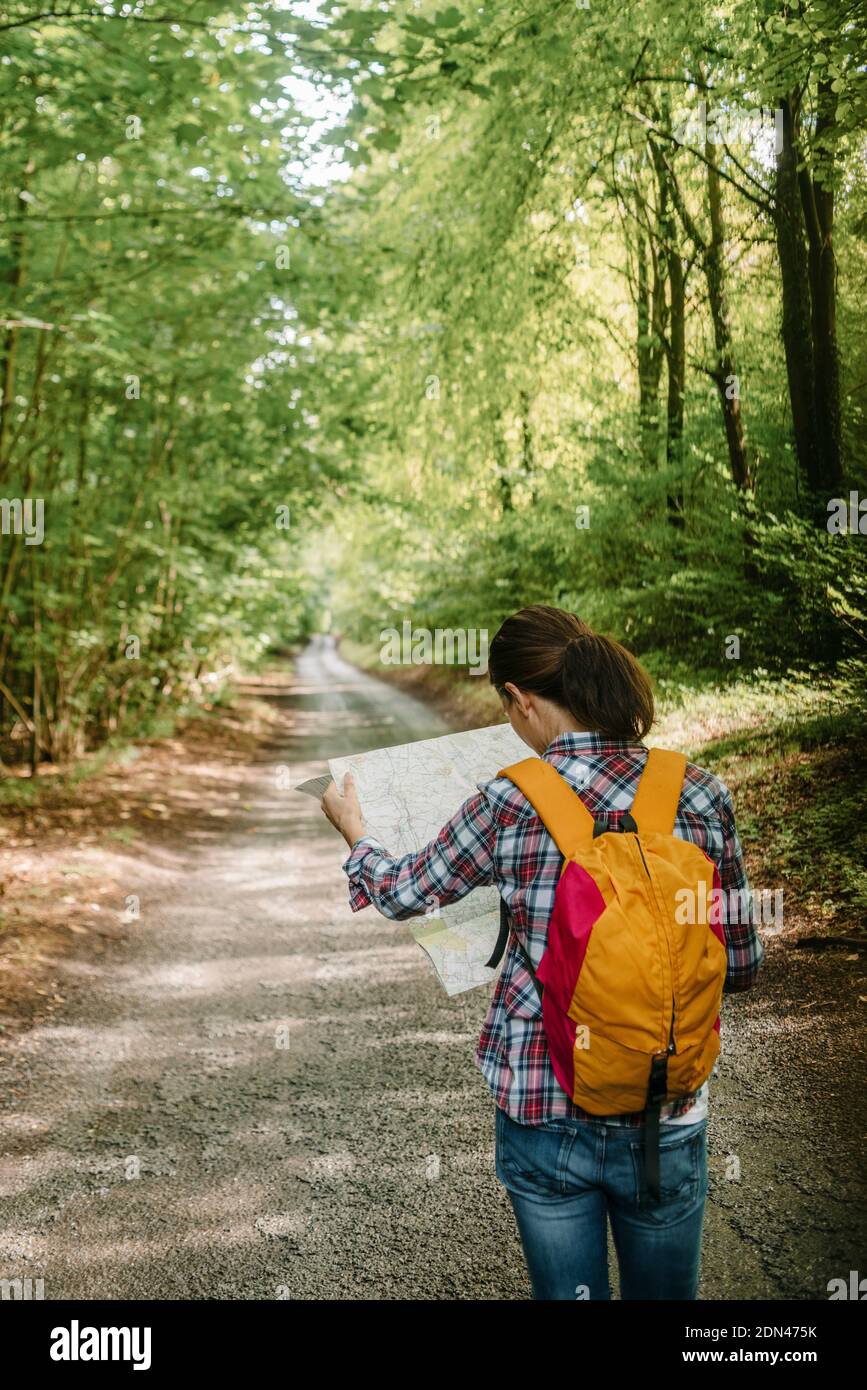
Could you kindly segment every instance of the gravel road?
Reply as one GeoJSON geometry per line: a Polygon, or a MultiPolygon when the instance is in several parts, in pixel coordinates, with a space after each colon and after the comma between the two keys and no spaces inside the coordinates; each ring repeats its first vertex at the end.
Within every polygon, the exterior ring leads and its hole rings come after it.
{"type": "MultiPolygon", "coordinates": [[[[96,960],[73,954],[61,963],[65,1004],[51,1019],[10,1044],[0,1100],[0,1277],[42,1277],[47,1299],[526,1298],[529,1292],[511,1211],[493,1173],[493,1104],[471,1057],[485,1008],[484,990],[449,1002],[404,925],[387,923],[371,909],[353,916],[346,903],[342,845],[313,802],[290,787],[322,769],[324,757],[447,732],[441,720],[417,700],[346,665],[326,639],[315,639],[298,660],[292,691],[276,696],[294,711],[295,732],[288,744],[263,748],[239,806],[208,837],[178,842],[138,863],[128,891],[140,896],[142,917],[122,948],[96,960]]],[[[795,953],[772,940],[757,990],[724,1005],[723,1061],[711,1091],[711,1179],[702,1288],[703,1298],[826,1298],[827,1280],[866,1268],[860,1147],[865,1105],[859,994],[866,995],[862,963],[839,951],[795,953]]]]}

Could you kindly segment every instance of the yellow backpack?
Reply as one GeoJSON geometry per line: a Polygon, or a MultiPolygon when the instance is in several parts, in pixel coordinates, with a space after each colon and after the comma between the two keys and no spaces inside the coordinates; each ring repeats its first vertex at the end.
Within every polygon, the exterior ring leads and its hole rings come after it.
{"type": "Polygon", "coordinates": [[[599,1116],[645,1111],[645,1168],[649,1195],[659,1199],[659,1118],[661,1105],[698,1089],[710,1074],[719,1050],[719,1011],[727,964],[724,929],[705,905],[718,900],[719,879],[716,867],[701,847],[672,834],[687,760],[680,753],[651,749],[632,805],[618,831],[599,830],[581,799],[552,765],[538,758],[527,759],[500,771],[525,794],[561,851],[563,862],[543,956],[537,972],[520,942],[519,946],[542,999],[542,1018],[554,1074],[573,1103],[599,1116]]]}

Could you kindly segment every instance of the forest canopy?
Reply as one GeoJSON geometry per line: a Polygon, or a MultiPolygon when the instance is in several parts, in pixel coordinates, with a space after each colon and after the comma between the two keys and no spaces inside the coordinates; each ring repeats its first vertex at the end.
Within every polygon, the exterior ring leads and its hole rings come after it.
{"type": "Polygon", "coordinates": [[[0,495],[3,499],[0,665],[4,757],[28,743],[33,761],[66,759],[216,689],[224,672],[328,624],[368,644],[408,618],[421,626],[490,629],[526,602],[558,603],[625,641],[655,670],[703,678],[809,669],[857,680],[867,639],[867,471],[863,423],[867,390],[867,168],[864,7],[858,2],[773,0],[466,3],[172,4],[170,0],[47,8],[8,0],[0,17],[0,283],[0,495]]]}

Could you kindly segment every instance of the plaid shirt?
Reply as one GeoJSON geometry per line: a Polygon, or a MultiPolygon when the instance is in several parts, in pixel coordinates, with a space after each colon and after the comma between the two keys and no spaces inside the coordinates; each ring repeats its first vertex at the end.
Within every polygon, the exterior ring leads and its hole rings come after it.
{"type": "MultiPolygon", "coordinates": [[[[399,920],[425,913],[432,898],[445,907],[479,885],[496,885],[508,908],[513,924],[536,968],[542,956],[562,862],[559,850],[524,796],[508,779],[499,778],[480,786],[425,848],[395,860],[371,836],[358,839],[343,866],[349,878],[350,906],[354,912],[372,903],[387,917],[399,920]]],[[[512,934],[474,1057],[500,1107],[519,1123],[536,1124],[561,1117],[600,1120],[577,1107],[560,1087],[551,1066],[536,989],[512,934]]],[[[729,792],[722,782],[698,766],[688,763],[673,833],[700,846],[719,869],[728,959],[725,992],[749,989],[765,954],[757,930],[729,792]],[[729,920],[728,906],[736,889],[746,907],[729,920]]],[[[544,755],[579,794],[593,817],[605,816],[612,830],[631,805],[648,751],[641,742],[615,741],[594,733],[563,733],[548,746],[544,755]]],[[[673,1120],[694,1108],[701,1090],[662,1107],[661,1119],[673,1120]]],[[[643,1113],[606,1117],[606,1124],[642,1125],[643,1113]]]]}

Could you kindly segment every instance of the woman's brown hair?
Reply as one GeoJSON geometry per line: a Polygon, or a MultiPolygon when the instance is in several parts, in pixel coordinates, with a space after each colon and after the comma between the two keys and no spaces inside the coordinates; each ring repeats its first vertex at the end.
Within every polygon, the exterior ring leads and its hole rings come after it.
{"type": "Polygon", "coordinates": [[[643,739],[654,720],[654,700],[649,678],[634,656],[616,641],[595,632],[575,614],[547,605],[530,605],[505,620],[490,644],[488,662],[490,681],[507,701],[506,682],[548,699],[566,709],[585,728],[619,740],[643,739]]]}

